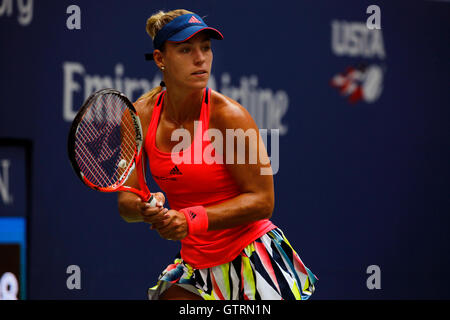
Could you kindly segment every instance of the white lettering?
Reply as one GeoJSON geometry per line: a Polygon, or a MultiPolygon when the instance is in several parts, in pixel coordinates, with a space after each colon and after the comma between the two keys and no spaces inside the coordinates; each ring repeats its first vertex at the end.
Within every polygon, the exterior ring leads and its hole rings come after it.
{"type": "Polygon", "coordinates": [[[8,205],[13,203],[13,198],[9,190],[9,170],[11,162],[7,159],[2,159],[0,162],[0,195],[2,200],[4,204],[8,205]]]}
{"type": "Polygon", "coordinates": [[[137,91],[143,93],[151,89],[151,86],[147,79],[137,79],[125,78],[124,81],[125,84],[124,93],[127,97],[133,97],[135,96],[134,92],[137,91]]]}
{"type": "MultiPolygon", "coordinates": [[[[20,25],[25,26],[29,25],[31,23],[33,16],[33,0],[17,0],[17,4],[18,14],[17,19],[20,25]]],[[[13,13],[13,0],[2,0],[0,6],[0,17],[4,15],[10,17],[13,13]]]]}
{"type": "Polygon", "coordinates": [[[376,29],[381,29],[381,11],[379,6],[377,5],[370,5],[369,7],[368,5],[366,12],[367,14],[372,13],[374,13],[372,15],[367,18],[366,24],[367,28],[371,30],[376,29]]]}
{"type": "Polygon", "coordinates": [[[219,164],[223,164],[223,158],[221,153],[223,149],[223,136],[220,130],[215,128],[211,128],[204,132],[203,141],[211,141],[211,143],[206,146],[204,151],[203,158],[206,164],[212,164],[216,163],[219,164]]]}
{"type": "Polygon", "coordinates": [[[207,319],[208,318],[211,316],[212,312],[214,309],[214,307],[202,307],[196,306],[198,307],[193,306],[189,306],[189,304],[185,304],[187,305],[185,306],[180,307],[179,314],[182,315],[206,315],[207,319]]]}
{"type": "Polygon", "coordinates": [[[336,21],[332,21],[331,25],[332,29],[332,51],[338,56],[348,56],[353,57],[360,56],[366,58],[372,58],[377,57],[383,60],[386,56],[384,48],[384,44],[381,29],[375,29],[371,30],[367,28],[366,24],[359,22],[336,21]]]}
{"type": "Polygon", "coordinates": [[[33,16],[33,0],[27,0],[29,1],[23,0],[17,0],[18,7],[19,11],[18,21],[20,25],[25,26],[31,23],[33,16]]]}
{"type": "MultiPolygon", "coordinates": [[[[193,141],[194,164],[200,164],[204,163],[209,164],[223,164],[223,157],[225,153],[225,164],[261,164],[260,175],[274,175],[278,172],[279,166],[279,129],[270,129],[270,147],[271,153],[269,158],[267,151],[267,129],[254,130],[250,128],[245,131],[241,128],[235,129],[226,129],[226,150],[223,149],[223,142],[224,138],[221,131],[215,128],[211,128],[205,131],[201,142],[198,138],[193,141]],[[210,142],[204,149],[202,154],[202,141],[208,141],[210,142]]],[[[188,129],[178,128],[172,132],[171,141],[180,141],[171,149],[171,159],[174,164],[192,164],[192,150],[185,152],[191,145],[191,135],[188,129]]],[[[201,121],[194,121],[194,132],[201,131],[201,121]]]]}
{"type": "MultiPolygon", "coordinates": [[[[202,141],[199,139],[195,139],[195,135],[194,137],[193,143],[194,151],[194,164],[201,164],[202,162],[202,141]]],[[[194,136],[198,129],[200,133],[201,131],[202,133],[202,121],[194,121],[194,136]]]]}
{"type": "Polygon", "coordinates": [[[263,139],[263,144],[260,143],[259,156],[262,165],[271,165],[268,167],[260,167],[260,175],[274,175],[278,172],[279,168],[279,136],[280,134],[278,129],[271,129],[270,131],[271,133],[270,156],[271,157],[267,158],[267,129],[262,129],[260,130],[262,141],[263,139]]]}
{"type": "Polygon", "coordinates": [[[188,149],[191,143],[191,136],[189,131],[185,129],[177,129],[172,132],[171,141],[179,141],[179,138],[182,138],[181,142],[175,145],[172,150],[171,158],[174,164],[179,164],[183,163],[187,164],[191,164],[191,158],[190,153],[186,152],[181,153],[181,151],[188,149]]]}
{"type": "MultiPolygon", "coordinates": [[[[122,92],[132,101],[159,84],[161,80],[161,75],[157,72],[151,82],[146,79],[140,79],[124,77],[124,66],[120,63],[116,64],[114,71],[114,76],[93,74],[88,74],[82,64],[78,62],[63,62],[63,77],[64,81],[63,90],[63,119],[68,122],[72,121],[76,114],[77,110],[82,104],[93,92],[106,88],[114,88],[122,92]],[[81,92],[83,96],[76,95],[81,92]],[[73,103],[77,100],[77,104],[73,103]]],[[[259,128],[278,129],[281,135],[287,134],[288,130],[288,126],[282,123],[282,119],[287,114],[289,103],[289,99],[288,95],[285,91],[281,90],[274,92],[270,89],[264,89],[258,88],[258,79],[256,76],[246,77],[241,77],[240,82],[240,87],[235,87],[231,86],[231,78],[228,73],[224,73],[221,78],[222,81],[221,88],[222,93],[239,102],[247,109],[254,119],[259,128]]],[[[209,83],[212,90],[216,87],[216,80],[212,74],[209,83]]],[[[269,134],[273,131],[269,130],[269,134]]]]}
{"type": "Polygon", "coordinates": [[[14,274],[9,272],[5,272],[0,279],[0,300],[18,300],[17,293],[18,295],[19,287],[18,282],[14,274]]]}
{"type": "Polygon", "coordinates": [[[244,132],[244,130],[240,128],[236,129],[226,129],[226,163],[229,164],[237,163],[238,164],[246,164],[246,139],[248,136],[249,142],[249,147],[250,151],[248,155],[249,160],[248,164],[256,164],[256,158],[258,154],[256,151],[257,140],[257,133],[254,129],[249,129],[244,132]],[[236,149],[235,146],[235,139],[236,141],[236,149]],[[237,160],[235,163],[235,158],[237,160]]]}
{"type": "Polygon", "coordinates": [[[68,274],[72,274],[67,278],[66,282],[66,285],[69,290],[77,289],[81,289],[81,270],[79,266],[77,265],[71,265],[67,267],[66,272],[68,274]]]}
{"type": "Polygon", "coordinates": [[[83,75],[85,71],[83,66],[79,63],[73,62],[64,62],[63,65],[64,78],[63,101],[63,119],[66,121],[72,121],[76,114],[76,112],[73,108],[73,92],[76,92],[80,90],[80,85],[76,82],[75,82],[73,78],[75,74],[83,75]]]}
{"type": "Polygon", "coordinates": [[[132,101],[158,84],[161,80],[160,74],[156,74],[152,82],[145,79],[124,78],[124,66],[120,63],[116,64],[114,70],[114,76],[93,74],[88,74],[82,64],[78,62],[63,62],[63,77],[64,81],[63,88],[63,120],[71,122],[75,116],[78,109],[87,98],[94,92],[106,88],[114,88],[122,92],[132,101]],[[82,94],[77,95],[78,92],[82,94]]]}
{"type": "MultiPolygon", "coordinates": [[[[259,128],[274,129],[280,129],[280,134],[284,135],[287,134],[288,128],[282,121],[288,110],[289,99],[287,94],[284,90],[279,90],[275,92],[271,89],[263,89],[258,87],[258,80],[257,76],[253,75],[249,77],[240,77],[240,86],[238,87],[231,86],[231,77],[227,72],[221,75],[221,93],[240,103],[251,115],[259,128]]],[[[215,84],[215,80],[211,82],[215,84]]]]}
{"type": "Polygon", "coordinates": [[[93,92],[106,88],[112,88],[113,86],[113,82],[112,78],[107,76],[103,77],[102,77],[98,75],[91,75],[93,76],[86,75],[84,78],[84,95],[85,93],[84,99],[86,100],[93,92]]]}
{"type": "Polygon", "coordinates": [[[369,267],[368,265],[366,272],[367,274],[371,274],[368,278],[366,282],[366,285],[369,290],[377,289],[381,289],[381,271],[379,266],[377,265],[370,265],[369,267]]]}
{"type": "Polygon", "coordinates": [[[241,304],[239,305],[225,305],[223,308],[223,313],[227,315],[232,315],[230,314],[237,315],[263,315],[267,314],[270,315],[271,313],[271,309],[270,305],[251,305],[241,304]]]}
{"type": "Polygon", "coordinates": [[[79,6],[75,5],[71,5],[67,7],[66,12],[68,14],[72,14],[67,18],[66,23],[66,27],[70,30],[76,29],[79,30],[81,29],[81,10],[79,6]]]}
{"type": "Polygon", "coordinates": [[[11,16],[13,11],[13,0],[3,0],[0,6],[0,16],[3,16],[5,13],[6,15],[7,16],[11,16]]]}
{"type": "Polygon", "coordinates": [[[368,67],[364,75],[364,81],[362,86],[363,88],[363,92],[364,100],[369,103],[372,103],[377,100],[381,93],[383,88],[383,72],[381,68],[376,65],[368,67]]]}

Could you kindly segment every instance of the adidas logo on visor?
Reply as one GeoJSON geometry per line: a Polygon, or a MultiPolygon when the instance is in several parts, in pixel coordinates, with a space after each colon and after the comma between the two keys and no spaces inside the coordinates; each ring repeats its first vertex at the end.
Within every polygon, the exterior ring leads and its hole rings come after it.
{"type": "Polygon", "coordinates": [[[188,22],[189,23],[202,23],[202,22],[198,20],[195,16],[192,16],[188,22]]]}

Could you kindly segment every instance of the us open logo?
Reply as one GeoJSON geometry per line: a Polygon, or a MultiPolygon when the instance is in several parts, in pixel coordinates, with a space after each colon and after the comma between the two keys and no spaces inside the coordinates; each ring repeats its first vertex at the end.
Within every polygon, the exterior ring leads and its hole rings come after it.
{"type": "Polygon", "coordinates": [[[381,95],[383,89],[384,75],[386,71],[386,67],[377,62],[369,60],[377,59],[382,60],[386,59],[386,54],[381,25],[381,9],[374,5],[367,8],[367,14],[371,13],[366,22],[338,20],[331,21],[331,49],[335,56],[342,57],[346,57],[364,59],[347,66],[344,70],[332,76],[329,83],[331,87],[335,88],[341,96],[345,97],[350,104],[355,104],[359,102],[373,103],[377,101],[381,95]]]}

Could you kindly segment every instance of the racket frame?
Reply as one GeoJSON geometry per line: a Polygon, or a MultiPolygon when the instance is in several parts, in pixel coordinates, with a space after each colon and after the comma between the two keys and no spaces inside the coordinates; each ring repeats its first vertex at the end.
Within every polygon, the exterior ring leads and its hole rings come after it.
{"type": "Polygon", "coordinates": [[[113,192],[122,191],[131,192],[139,196],[143,201],[148,202],[154,205],[156,201],[148,188],[145,177],[145,167],[143,162],[145,158],[142,146],[143,144],[143,135],[141,123],[137,112],[133,105],[125,95],[118,90],[107,88],[95,92],[88,97],[77,113],[73,121],[69,131],[68,142],[68,153],[70,162],[73,169],[78,177],[84,184],[93,189],[102,192],[113,192]],[[100,187],[90,181],[82,172],[76,160],[75,147],[76,136],[79,124],[83,118],[92,102],[106,94],[112,94],[118,96],[125,104],[130,111],[131,116],[136,135],[135,156],[126,169],[118,181],[113,185],[106,187],[100,187]],[[124,184],[133,170],[136,170],[140,190],[129,186],[125,186],[124,184]]]}

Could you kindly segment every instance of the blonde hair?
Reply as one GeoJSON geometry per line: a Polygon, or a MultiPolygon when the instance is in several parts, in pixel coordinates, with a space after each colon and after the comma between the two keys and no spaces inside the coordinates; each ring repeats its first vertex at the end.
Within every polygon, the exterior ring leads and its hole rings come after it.
{"type": "MultiPolygon", "coordinates": [[[[193,12],[183,9],[176,9],[168,12],[160,11],[152,15],[147,19],[146,26],[146,31],[153,41],[158,32],[168,23],[179,16],[186,14],[192,14],[193,12]]],[[[163,90],[163,86],[158,86],[143,94],[138,100],[147,99],[150,101],[158,94],[163,90]]],[[[162,52],[164,49],[164,45],[161,50],[162,52]]]]}

